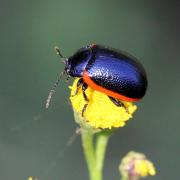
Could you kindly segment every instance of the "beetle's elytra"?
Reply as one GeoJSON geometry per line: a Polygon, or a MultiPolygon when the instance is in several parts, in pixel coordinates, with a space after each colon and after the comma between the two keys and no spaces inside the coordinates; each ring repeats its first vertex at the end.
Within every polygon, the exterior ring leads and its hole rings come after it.
{"type": "MultiPolygon", "coordinates": [[[[146,73],[143,67],[139,61],[134,57],[125,52],[117,50],[107,47],[100,45],[95,44],[91,44],[78,50],[75,54],[68,58],[65,62],[65,66],[64,73],[72,77],[81,77],[77,84],[77,92],[82,85],[83,93],[84,97],[88,105],[88,97],[86,96],[85,91],[87,88],[89,86],[96,90],[105,94],[110,97],[111,100],[117,105],[122,105],[121,101],[125,101],[134,102],[139,101],[145,94],[147,87],[147,78],[146,73]]],[[[57,50],[58,54],[62,56],[59,50],[57,50]]],[[[88,106],[86,105],[84,109],[88,106]]]]}

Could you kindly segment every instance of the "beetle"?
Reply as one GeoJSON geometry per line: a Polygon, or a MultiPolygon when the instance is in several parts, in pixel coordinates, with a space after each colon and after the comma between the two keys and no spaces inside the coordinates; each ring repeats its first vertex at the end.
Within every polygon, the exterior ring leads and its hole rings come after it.
{"type": "MultiPolygon", "coordinates": [[[[74,95],[78,93],[79,88],[82,88],[83,95],[86,102],[82,111],[82,116],[85,111],[88,105],[88,98],[86,94],[86,90],[89,86],[95,90],[103,93],[107,95],[113,103],[117,106],[122,106],[126,108],[122,101],[133,102],[137,102],[145,95],[147,87],[147,76],[144,68],[140,62],[134,57],[126,52],[125,52],[108,47],[101,45],[95,44],[91,44],[82,48],[81,48],[71,56],[64,61],[65,65],[65,69],[61,75],[65,74],[69,77],[78,77],[80,78],[77,83],[77,89],[74,95]]],[[[59,81],[59,78],[50,92],[47,100],[46,107],[48,107],[52,95],[59,81]]],[[[62,54],[58,48],[56,48],[57,54],[62,58],[63,58],[62,54]]]]}

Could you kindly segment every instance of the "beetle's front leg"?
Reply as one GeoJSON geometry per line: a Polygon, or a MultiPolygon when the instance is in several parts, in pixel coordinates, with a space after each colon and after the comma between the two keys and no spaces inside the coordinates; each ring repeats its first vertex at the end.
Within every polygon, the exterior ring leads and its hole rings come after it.
{"type": "Polygon", "coordinates": [[[112,97],[108,96],[111,101],[117,106],[119,107],[123,107],[126,111],[128,113],[129,113],[127,107],[124,105],[125,104],[120,101],[112,97]]]}
{"type": "Polygon", "coordinates": [[[83,78],[80,78],[77,83],[77,87],[75,92],[74,95],[71,96],[73,96],[77,95],[81,85],[83,84],[83,78]]]}
{"type": "Polygon", "coordinates": [[[82,111],[82,116],[84,116],[84,112],[85,112],[88,105],[89,100],[85,92],[88,87],[89,86],[85,83],[83,83],[82,88],[83,95],[84,99],[86,102],[86,103],[83,108],[82,111]]]}

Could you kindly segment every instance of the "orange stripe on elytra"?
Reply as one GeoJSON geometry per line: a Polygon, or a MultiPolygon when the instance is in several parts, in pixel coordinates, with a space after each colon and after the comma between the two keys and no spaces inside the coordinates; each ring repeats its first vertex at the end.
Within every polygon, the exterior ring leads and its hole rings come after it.
{"type": "Polygon", "coordinates": [[[89,76],[87,71],[85,70],[83,73],[83,78],[84,82],[85,82],[91,87],[96,90],[105,94],[111,97],[116,98],[123,101],[134,102],[136,102],[140,100],[137,98],[130,98],[117,93],[102,87],[96,84],[95,85],[95,81],[94,83],[89,76]]]}

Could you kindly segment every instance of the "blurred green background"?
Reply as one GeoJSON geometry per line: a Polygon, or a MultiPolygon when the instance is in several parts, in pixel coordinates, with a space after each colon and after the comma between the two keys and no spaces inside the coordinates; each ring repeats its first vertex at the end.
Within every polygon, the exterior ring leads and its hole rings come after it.
{"type": "Polygon", "coordinates": [[[107,151],[104,172],[104,180],[119,180],[117,167],[121,158],[130,150],[142,151],[154,162],[158,172],[155,177],[146,179],[163,180],[179,180],[180,158],[180,140],[179,136],[180,128],[180,37],[180,1],[150,1],[138,0],[134,1],[126,0],[78,0],[74,1],[64,0],[39,1],[15,0],[0,0],[0,78],[1,82],[0,95],[0,180],[25,180],[30,176],[36,177],[40,180],[53,180],[88,179],[88,174],[81,147],[79,135],[70,147],[65,146],[69,139],[75,132],[77,126],[73,120],[73,115],[69,100],[69,84],[63,79],[59,86],[49,109],[45,109],[45,101],[49,91],[59,72],[63,70],[63,65],[53,51],[53,47],[57,45],[61,47],[63,53],[67,58],[79,48],[93,42],[124,50],[130,52],[141,60],[147,71],[149,81],[149,85],[147,93],[143,100],[138,104],[139,109],[132,120],[128,122],[127,126],[119,130],[111,139],[107,151]]]}

